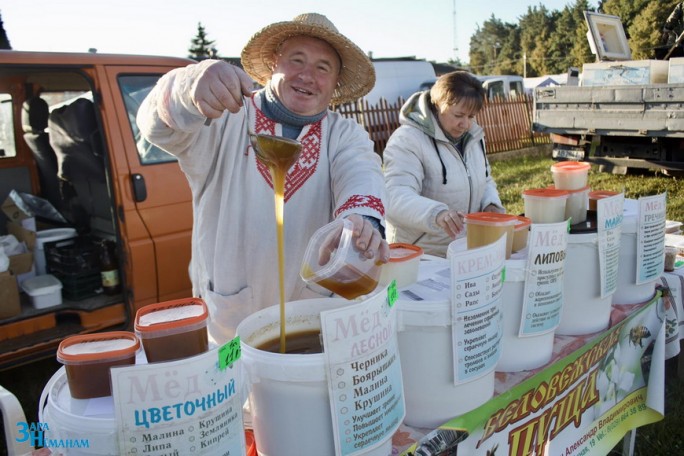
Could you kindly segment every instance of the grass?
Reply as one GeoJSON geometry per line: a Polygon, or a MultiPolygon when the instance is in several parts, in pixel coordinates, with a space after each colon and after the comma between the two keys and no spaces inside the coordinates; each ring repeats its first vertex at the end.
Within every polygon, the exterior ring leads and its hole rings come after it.
{"type": "MultiPolygon", "coordinates": [[[[649,171],[641,173],[636,172],[626,175],[616,175],[599,172],[597,166],[592,166],[589,175],[589,186],[594,190],[624,191],[625,198],[636,199],[642,196],[650,196],[667,192],[667,220],[684,221],[684,191],[679,189],[682,184],[681,179],[649,171]]],[[[550,168],[554,162],[549,156],[527,156],[518,158],[510,158],[492,161],[492,174],[497,184],[500,196],[504,205],[509,213],[520,214],[524,212],[522,193],[525,189],[538,188],[543,188],[554,184],[550,168]]]]}
{"type": "MultiPolygon", "coordinates": [[[[666,361],[665,409],[665,418],[661,421],[638,428],[634,454],[650,456],[684,454],[684,438],[681,433],[684,428],[684,380],[678,376],[678,357],[666,361]]],[[[684,189],[680,189],[682,185],[681,179],[649,171],[618,175],[599,172],[597,166],[592,166],[589,175],[589,186],[594,190],[624,191],[626,198],[637,199],[642,196],[650,196],[667,192],[667,205],[666,212],[668,220],[684,221],[684,189]]],[[[527,189],[544,187],[554,184],[550,168],[554,162],[549,156],[525,156],[492,161],[492,174],[497,184],[500,196],[504,205],[509,213],[518,214],[524,213],[522,192],[527,189]]],[[[623,455],[621,443],[609,454],[612,456],[623,455]]]]}

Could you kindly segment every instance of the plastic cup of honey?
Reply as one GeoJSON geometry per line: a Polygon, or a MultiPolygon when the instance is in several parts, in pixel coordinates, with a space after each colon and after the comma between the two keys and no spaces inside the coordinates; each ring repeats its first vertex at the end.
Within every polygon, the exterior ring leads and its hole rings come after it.
{"type": "Polygon", "coordinates": [[[570,193],[566,190],[562,190],[555,188],[542,188],[538,189],[530,189],[523,191],[524,208],[525,216],[531,219],[533,223],[557,223],[565,220],[566,203],[570,193]]]}
{"type": "Polygon", "coordinates": [[[100,397],[111,396],[111,389],[110,368],[115,366],[134,365],[137,352],[140,350],[140,342],[134,333],[125,331],[107,332],[72,336],[64,339],[59,345],[56,357],[59,362],[65,365],[69,389],[73,399],[86,399],[100,397]]]}
{"type": "Polygon", "coordinates": [[[590,168],[590,164],[587,162],[569,161],[555,162],[551,167],[552,176],[553,178],[555,187],[560,190],[578,190],[587,186],[588,182],[588,175],[590,168]]]}
{"type": "Polygon", "coordinates": [[[350,300],[370,293],[375,290],[378,284],[383,263],[377,263],[375,259],[369,259],[355,247],[353,237],[353,223],[346,219],[338,219],[324,226],[315,232],[308,244],[300,271],[301,278],[307,283],[322,287],[342,297],[350,300]]]}
{"type": "Polygon", "coordinates": [[[135,331],[141,341],[148,363],[169,361],[191,357],[206,352],[208,348],[208,336],[207,332],[208,314],[207,306],[203,300],[198,298],[186,298],[148,305],[141,308],[137,311],[135,321],[135,331]]]}
{"type": "MultiPolygon", "coordinates": [[[[571,219],[570,223],[573,225],[579,223],[585,222],[587,218],[587,213],[589,206],[589,197],[590,187],[588,186],[575,190],[566,190],[568,193],[568,197],[566,201],[565,214],[565,219],[571,219]]],[[[550,186],[549,189],[555,189],[555,186],[550,186]]]]}
{"type": "Polygon", "coordinates": [[[597,211],[597,201],[604,198],[614,196],[618,194],[618,192],[606,190],[596,190],[588,192],[588,210],[593,211],[597,211]]]}
{"type": "Polygon", "coordinates": [[[467,226],[466,235],[467,248],[472,249],[490,244],[496,241],[504,234],[507,236],[506,243],[506,258],[508,259],[512,253],[514,232],[517,219],[515,215],[490,212],[477,212],[464,215],[464,220],[467,226]]]}
{"type": "Polygon", "coordinates": [[[530,218],[522,216],[516,216],[516,223],[514,227],[513,243],[512,248],[512,252],[519,252],[527,247],[529,233],[530,227],[532,222],[530,218]]]}

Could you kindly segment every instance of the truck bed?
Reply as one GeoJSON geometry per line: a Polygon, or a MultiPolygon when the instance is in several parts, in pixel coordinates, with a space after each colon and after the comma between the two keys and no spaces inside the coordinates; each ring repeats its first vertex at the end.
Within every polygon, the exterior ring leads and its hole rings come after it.
{"type": "Polygon", "coordinates": [[[581,87],[569,86],[538,88],[535,93],[533,120],[533,128],[537,131],[546,133],[613,136],[657,137],[684,138],[684,84],[654,84],[647,85],[598,87],[594,86],[581,87]]]}

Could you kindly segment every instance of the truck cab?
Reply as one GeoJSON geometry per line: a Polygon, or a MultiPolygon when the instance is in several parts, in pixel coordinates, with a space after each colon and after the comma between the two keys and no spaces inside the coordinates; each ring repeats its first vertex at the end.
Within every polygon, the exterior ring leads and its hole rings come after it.
{"type": "Polygon", "coordinates": [[[475,75],[482,84],[486,92],[486,98],[489,100],[493,100],[500,97],[503,98],[514,98],[524,94],[524,81],[521,76],[513,75],[497,75],[489,76],[475,75]]]}
{"type": "MultiPolygon", "coordinates": [[[[191,191],[176,159],[141,138],[135,119],[140,103],[162,75],[173,69],[194,62],[183,58],[121,55],[0,51],[0,201],[7,202],[9,194],[38,198],[62,217],[49,217],[44,210],[35,214],[36,233],[70,227],[77,234],[67,242],[46,244],[44,252],[32,251],[46,256],[46,273],[53,274],[62,282],[62,304],[38,309],[26,294],[21,291],[19,313],[0,316],[0,370],[54,354],[57,345],[65,336],[106,330],[129,329],[136,310],[147,304],[191,296],[191,286],[188,273],[192,223],[191,191]],[[113,242],[121,285],[119,293],[104,294],[100,280],[99,249],[103,241],[113,242]]],[[[0,236],[8,236],[16,222],[5,212],[0,214],[0,236]]]]}

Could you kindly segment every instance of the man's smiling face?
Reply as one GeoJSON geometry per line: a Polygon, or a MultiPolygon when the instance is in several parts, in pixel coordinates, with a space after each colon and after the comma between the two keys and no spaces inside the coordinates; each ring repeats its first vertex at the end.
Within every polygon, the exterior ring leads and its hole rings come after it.
{"type": "Polygon", "coordinates": [[[290,111],[303,116],[312,116],[324,111],[328,107],[337,84],[341,68],[340,58],[334,48],[324,41],[319,39],[305,36],[297,36],[288,39],[281,45],[274,57],[275,62],[271,82],[272,87],[277,97],[290,111]]]}

